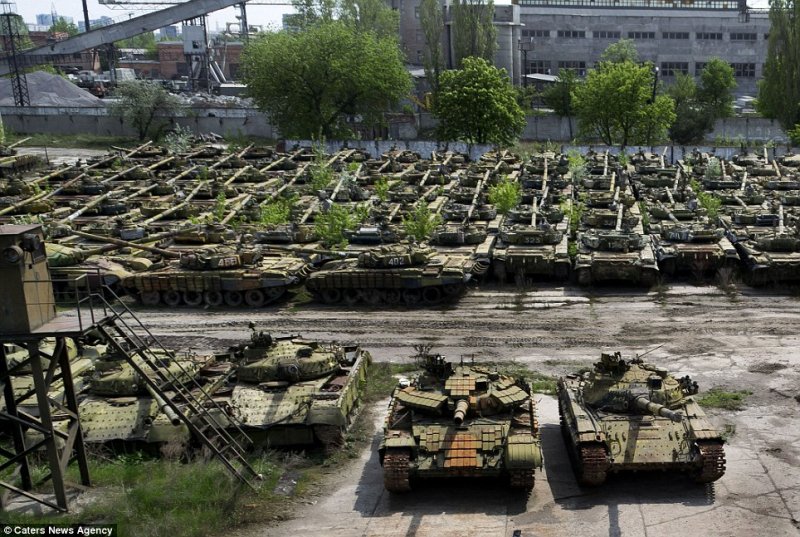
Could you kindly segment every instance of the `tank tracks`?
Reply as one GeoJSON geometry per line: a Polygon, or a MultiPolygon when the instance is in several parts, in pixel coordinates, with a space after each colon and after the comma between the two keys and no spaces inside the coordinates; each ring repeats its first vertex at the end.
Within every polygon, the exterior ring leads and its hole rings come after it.
{"type": "Polygon", "coordinates": [[[387,490],[391,492],[407,492],[411,490],[410,481],[410,454],[408,450],[402,449],[387,449],[383,460],[384,485],[387,490]]]}
{"type": "Polygon", "coordinates": [[[605,481],[609,464],[605,448],[602,444],[586,444],[579,446],[579,463],[580,471],[579,480],[581,484],[593,486],[602,484],[605,481]]]}
{"type": "Polygon", "coordinates": [[[720,442],[708,441],[698,441],[697,445],[702,462],[702,467],[697,473],[694,478],[697,483],[709,483],[717,480],[724,474],[726,463],[723,446],[720,442]]]}
{"type": "Polygon", "coordinates": [[[511,470],[509,473],[511,487],[516,489],[533,490],[535,483],[534,469],[521,469],[519,470],[511,470]]]}

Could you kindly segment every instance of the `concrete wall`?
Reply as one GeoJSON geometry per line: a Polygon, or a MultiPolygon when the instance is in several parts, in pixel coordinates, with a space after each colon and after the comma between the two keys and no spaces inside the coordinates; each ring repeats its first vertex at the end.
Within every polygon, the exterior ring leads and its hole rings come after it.
{"type": "MultiPolygon", "coordinates": [[[[65,135],[83,133],[111,136],[134,136],[136,132],[117,117],[107,115],[107,108],[79,108],[33,107],[23,109],[12,107],[0,107],[3,123],[8,130],[21,134],[44,133],[65,135]]],[[[232,108],[195,108],[184,117],[164,118],[168,122],[191,128],[196,133],[215,133],[221,135],[241,135],[278,138],[279,134],[269,123],[265,115],[254,109],[232,108]]],[[[706,139],[722,145],[739,145],[744,141],[786,143],[788,138],[777,122],[763,118],[746,116],[717,121],[713,132],[706,139]]],[[[577,135],[577,122],[573,121],[573,135],[570,136],[568,119],[550,115],[529,117],[522,139],[531,140],[570,142],[577,135]]],[[[419,114],[416,124],[409,121],[393,121],[389,127],[389,137],[393,140],[416,140],[419,130],[430,131],[436,127],[437,121],[431,114],[419,114]]]]}

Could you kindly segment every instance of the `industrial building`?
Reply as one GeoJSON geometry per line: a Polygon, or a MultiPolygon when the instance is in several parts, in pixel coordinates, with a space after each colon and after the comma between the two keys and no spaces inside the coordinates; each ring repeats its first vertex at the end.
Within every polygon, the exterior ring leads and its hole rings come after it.
{"type": "MultiPolygon", "coordinates": [[[[633,39],[641,60],[653,62],[660,70],[659,76],[668,84],[678,72],[697,76],[710,58],[719,57],[733,66],[738,86],[735,93],[739,95],[754,95],[757,91],[757,80],[762,77],[770,24],[767,12],[750,10],[742,4],[732,1],[706,0],[519,0],[513,4],[496,4],[494,21],[497,30],[498,48],[495,59],[496,65],[506,68],[515,83],[520,83],[523,74],[557,74],[562,69],[575,69],[580,75],[596,65],[606,47],[622,38],[633,39]]],[[[400,11],[400,42],[409,62],[421,65],[425,44],[419,18],[420,0],[393,0],[393,6],[400,11]]],[[[448,29],[443,39],[445,43],[445,60],[452,66],[449,42],[450,1],[443,5],[448,29]]]]}

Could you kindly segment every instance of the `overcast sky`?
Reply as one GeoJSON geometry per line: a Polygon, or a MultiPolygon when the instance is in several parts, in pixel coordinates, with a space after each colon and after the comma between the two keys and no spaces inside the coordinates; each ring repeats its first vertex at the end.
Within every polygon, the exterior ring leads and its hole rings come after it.
{"type": "MultiPolygon", "coordinates": [[[[23,16],[25,22],[35,22],[35,14],[50,13],[53,8],[59,14],[73,17],[76,23],[83,20],[82,7],[82,0],[22,0],[16,3],[16,12],[23,16]]],[[[247,7],[248,24],[281,27],[281,14],[293,12],[292,6],[254,6],[247,7]]],[[[106,16],[119,20],[144,13],[144,11],[117,7],[113,9],[99,4],[98,0],[88,0],[88,6],[90,19],[95,19],[106,16]]],[[[226,22],[236,22],[237,10],[230,8],[209,14],[209,28],[213,30],[224,30],[226,22]]],[[[748,0],[748,4],[752,7],[768,7],[768,0],[748,0]]],[[[495,3],[504,3],[500,1],[495,3]]]]}

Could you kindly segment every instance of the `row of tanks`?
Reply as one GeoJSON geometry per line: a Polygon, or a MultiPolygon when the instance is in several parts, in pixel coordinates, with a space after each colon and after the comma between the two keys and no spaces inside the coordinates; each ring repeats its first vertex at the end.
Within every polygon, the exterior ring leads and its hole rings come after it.
{"type": "Polygon", "coordinates": [[[708,155],[691,155],[676,165],[666,165],[663,156],[641,153],[622,160],[612,154],[591,152],[579,157],[547,151],[524,159],[505,151],[490,153],[475,161],[456,153],[432,153],[430,160],[410,151],[392,151],[374,158],[362,150],[346,149],[329,156],[306,147],[283,152],[253,146],[232,151],[214,146],[195,147],[178,155],[159,148],[144,146],[129,151],[32,174],[25,172],[0,180],[0,220],[33,218],[46,224],[54,250],[52,266],[61,274],[74,274],[77,267],[88,267],[147,305],[258,306],[269,304],[302,283],[321,303],[430,305],[460,294],[470,282],[490,277],[522,284],[541,278],[589,285],[606,281],[650,285],[662,278],[693,274],[708,279],[721,269],[744,270],[748,281],[755,284],[798,279],[798,255],[796,158],[790,155],[777,161],[744,153],[727,163],[708,155]],[[499,194],[510,189],[513,198],[510,203],[499,194]]]}
{"type": "MultiPolygon", "coordinates": [[[[251,340],[216,355],[181,354],[164,348],[153,350],[149,358],[155,369],[140,368],[143,357],[118,355],[99,340],[66,341],[78,395],[78,410],[85,442],[118,448],[131,445],[160,449],[162,454],[179,455],[192,445],[192,433],[167,402],[175,403],[191,419],[199,410],[187,393],[202,394],[203,407],[221,427],[245,435],[253,446],[264,448],[322,445],[327,451],[340,447],[364,399],[371,355],[357,344],[318,343],[296,335],[274,336],[251,325],[251,340]]],[[[415,358],[419,373],[411,379],[400,378],[390,398],[378,451],[386,490],[395,493],[409,492],[417,482],[428,478],[483,477],[504,478],[513,489],[532,490],[536,471],[544,465],[535,391],[526,378],[503,373],[493,366],[461,362],[456,365],[423,345],[415,358]]],[[[697,483],[714,482],[725,472],[724,441],[695,400],[699,385],[687,376],[678,378],[638,357],[626,359],[619,353],[603,353],[593,370],[560,378],[557,390],[562,433],[580,484],[600,485],[610,473],[626,470],[656,470],[685,472],[697,483]]],[[[20,397],[31,391],[30,370],[17,369],[11,379],[15,396],[20,397]]],[[[26,350],[8,344],[3,350],[11,367],[28,355],[26,350]]],[[[53,354],[53,344],[44,339],[39,352],[46,359],[53,354]]],[[[56,382],[50,395],[55,401],[63,397],[56,382]]],[[[24,410],[35,415],[36,404],[21,403],[24,410]]]]}

